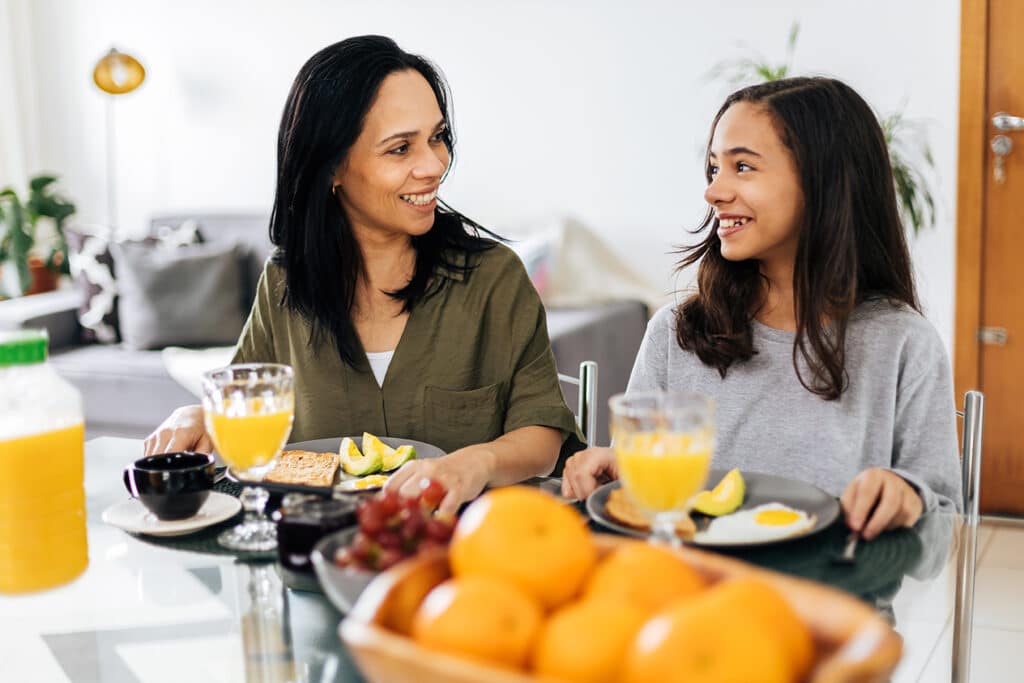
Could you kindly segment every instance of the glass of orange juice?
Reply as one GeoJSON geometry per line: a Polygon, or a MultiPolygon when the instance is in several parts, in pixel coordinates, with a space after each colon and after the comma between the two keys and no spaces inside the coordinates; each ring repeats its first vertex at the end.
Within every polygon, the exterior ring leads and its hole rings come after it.
{"type": "MultiPolygon", "coordinates": [[[[294,414],[294,381],[292,367],[280,364],[255,363],[232,365],[205,373],[203,379],[203,404],[206,429],[225,464],[242,480],[259,481],[273,466],[291,431],[294,414]]],[[[265,489],[258,487],[245,487],[239,496],[247,515],[242,523],[222,533],[217,539],[221,545],[232,550],[259,551],[272,550],[277,546],[275,525],[262,513],[270,494],[265,489]]]]}
{"type": "Polygon", "coordinates": [[[703,395],[682,392],[653,391],[615,395],[610,400],[612,437],[619,477],[625,490],[632,500],[651,520],[651,541],[677,546],[681,543],[675,531],[676,522],[689,512],[691,500],[705,485],[714,449],[715,439],[713,402],[703,395]]]}

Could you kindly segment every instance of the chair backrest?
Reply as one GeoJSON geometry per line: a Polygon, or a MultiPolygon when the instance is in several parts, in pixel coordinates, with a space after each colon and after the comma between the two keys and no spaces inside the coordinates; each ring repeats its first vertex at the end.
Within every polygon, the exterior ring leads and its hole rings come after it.
{"type": "Polygon", "coordinates": [[[580,363],[578,377],[559,373],[558,377],[560,381],[578,387],[578,405],[576,413],[576,422],[582,433],[587,446],[593,446],[597,428],[597,416],[596,409],[598,374],[598,364],[594,361],[584,361],[580,363]]]}
{"type": "Polygon", "coordinates": [[[970,668],[977,544],[977,532],[979,517],[979,495],[981,471],[984,398],[982,393],[974,390],[965,393],[963,412],[957,410],[957,415],[963,418],[961,450],[962,484],[964,511],[964,521],[958,550],[956,594],[954,609],[952,676],[953,683],[965,683],[968,679],[970,668]]]}
{"type": "Polygon", "coordinates": [[[963,418],[963,426],[961,444],[962,489],[965,516],[968,524],[977,525],[979,510],[979,497],[981,465],[984,399],[982,392],[972,390],[965,393],[963,411],[957,411],[957,415],[963,418]]]}

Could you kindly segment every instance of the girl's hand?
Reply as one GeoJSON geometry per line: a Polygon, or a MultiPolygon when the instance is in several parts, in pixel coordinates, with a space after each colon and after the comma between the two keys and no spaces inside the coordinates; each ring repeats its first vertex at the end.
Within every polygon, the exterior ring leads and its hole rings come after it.
{"type": "Polygon", "coordinates": [[[567,460],[563,471],[562,486],[562,494],[565,498],[583,500],[600,485],[608,481],[619,478],[615,457],[614,450],[606,447],[595,447],[578,452],[567,460]]]}
{"type": "Polygon", "coordinates": [[[214,449],[214,445],[205,428],[203,408],[199,404],[178,408],[154,431],[144,440],[144,456],[173,452],[188,451],[211,453],[214,449]]]}
{"type": "Polygon", "coordinates": [[[850,483],[840,499],[848,527],[862,536],[866,540],[871,540],[887,529],[913,526],[923,513],[923,502],[916,490],[900,476],[884,468],[869,468],[856,476],[850,483]]]}
{"type": "Polygon", "coordinates": [[[467,447],[451,453],[443,457],[409,461],[389,477],[383,488],[387,491],[394,491],[403,496],[412,497],[418,495],[425,480],[434,480],[442,484],[447,492],[438,509],[439,513],[454,515],[461,504],[477,497],[491,480],[493,471],[491,463],[493,459],[484,445],[467,447]]]}

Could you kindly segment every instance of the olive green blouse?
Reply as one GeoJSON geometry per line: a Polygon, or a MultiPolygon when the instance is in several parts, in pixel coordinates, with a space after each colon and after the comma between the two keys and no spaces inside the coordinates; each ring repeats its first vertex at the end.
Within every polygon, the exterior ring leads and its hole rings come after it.
{"type": "MultiPolygon", "coordinates": [[[[382,384],[378,385],[364,355],[355,369],[342,362],[332,338],[315,349],[310,347],[311,326],[308,320],[281,305],[286,272],[268,261],[261,276],[254,303],[235,350],[233,362],[274,362],[292,365],[295,375],[295,420],[290,442],[369,433],[425,441],[449,452],[465,446],[489,441],[518,428],[535,425],[558,428],[563,434],[562,457],[583,447],[574,419],[561,394],[547,330],[545,310],[518,257],[506,246],[497,243],[492,249],[468,257],[473,268],[464,275],[438,266],[430,293],[413,307],[382,384]]],[[[465,264],[467,256],[459,253],[454,261],[465,264]]]]}

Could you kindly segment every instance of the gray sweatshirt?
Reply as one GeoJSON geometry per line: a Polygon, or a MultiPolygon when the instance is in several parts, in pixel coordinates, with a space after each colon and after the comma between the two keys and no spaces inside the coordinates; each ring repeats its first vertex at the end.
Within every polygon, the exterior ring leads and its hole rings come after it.
{"type": "MultiPolygon", "coordinates": [[[[712,467],[773,474],[810,482],[838,497],[857,474],[870,466],[893,470],[920,492],[926,511],[962,509],[953,388],[949,360],[937,332],[925,318],[907,307],[874,300],[858,307],[847,324],[846,367],[849,383],[839,400],[827,401],[802,387],[792,363],[795,333],[752,322],[756,356],[730,367],[724,380],[715,368],[703,365],[694,353],[682,350],[676,342],[673,306],[662,307],[650,321],[628,384],[628,392],[656,389],[695,391],[715,399],[717,444],[712,467]]],[[[809,382],[811,376],[799,355],[803,377],[809,382]]]]}

